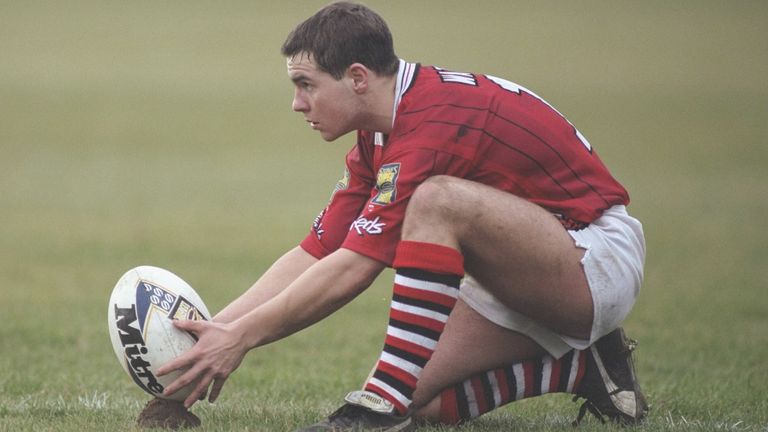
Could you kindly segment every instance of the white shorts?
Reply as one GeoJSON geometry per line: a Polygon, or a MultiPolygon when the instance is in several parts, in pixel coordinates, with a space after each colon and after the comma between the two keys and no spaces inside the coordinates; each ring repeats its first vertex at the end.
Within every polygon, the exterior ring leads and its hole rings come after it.
{"type": "Polygon", "coordinates": [[[459,297],[474,310],[492,322],[530,337],[557,359],[572,349],[585,349],[595,341],[618,327],[628,315],[633,306],[642,282],[645,253],[645,244],[642,227],[639,221],[627,214],[625,206],[614,206],[586,228],[578,231],[568,231],[577,246],[586,250],[581,262],[592,294],[594,313],[590,340],[577,339],[556,333],[538,323],[533,319],[512,310],[503,304],[468,274],[462,282],[459,297]]]}

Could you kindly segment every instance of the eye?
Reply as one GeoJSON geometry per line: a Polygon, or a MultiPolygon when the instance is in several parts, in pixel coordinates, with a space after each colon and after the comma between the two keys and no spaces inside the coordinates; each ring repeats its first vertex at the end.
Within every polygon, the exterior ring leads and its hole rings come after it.
{"type": "Polygon", "coordinates": [[[298,89],[306,91],[311,89],[312,85],[307,81],[303,79],[299,80],[295,80],[295,84],[298,89]]]}

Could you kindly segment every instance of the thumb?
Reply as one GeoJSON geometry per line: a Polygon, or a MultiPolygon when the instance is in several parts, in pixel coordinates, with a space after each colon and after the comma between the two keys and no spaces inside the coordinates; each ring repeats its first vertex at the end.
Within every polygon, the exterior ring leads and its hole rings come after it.
{"type": "Polygon", "coordinates": [[[206,322],[201,320],[173,320],[174,326],[178,329],[193,333],[197,335],[202,332],[205,328],[206,322]]]}

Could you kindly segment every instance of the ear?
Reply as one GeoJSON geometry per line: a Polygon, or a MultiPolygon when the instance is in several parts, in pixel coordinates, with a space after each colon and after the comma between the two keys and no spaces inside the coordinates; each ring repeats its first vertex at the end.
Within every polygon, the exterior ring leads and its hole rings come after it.
{"type": "Polygon", "coordinates": [[[360,94],[364,93],[368,90],[369,82],[372,73],[367,67],[360,63],[354,63],[348,67],[346,73],[347,77],[352,80],[353,89],[356,93],[360,94]]]}

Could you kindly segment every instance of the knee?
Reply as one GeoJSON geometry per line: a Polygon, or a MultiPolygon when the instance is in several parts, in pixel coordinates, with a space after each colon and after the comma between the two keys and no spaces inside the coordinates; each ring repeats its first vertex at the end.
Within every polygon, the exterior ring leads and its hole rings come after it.
{"type": "Polygon", "coordinates": [[[405,215],[402,235],[403,239],[437,243],[455,247],[458,239],[466,224],[467,214],[466,208],[468,200],[462,184],[468,181],[448,176],[435,176],[429,178],[416,189],[410,199],[405,215]]]}
{"type": "Polygon", "coordinates": [[[446,212],[458,203],[456,197],[459,184],[463,180],[450,176],[440,175],[429,178],[417,187],[409,201],[406,217],[417,215],[421,217],[432,214],[440,216],[448,214],[446,212]]]}

